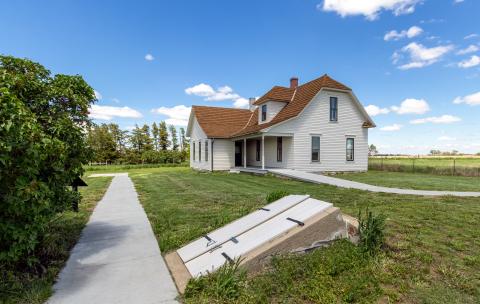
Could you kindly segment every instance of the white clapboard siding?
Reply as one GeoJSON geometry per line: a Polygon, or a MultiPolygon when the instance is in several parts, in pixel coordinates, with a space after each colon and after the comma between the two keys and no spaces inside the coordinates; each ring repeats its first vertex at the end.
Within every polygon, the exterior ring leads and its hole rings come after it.
{"type": "Polygon", "coordinates": [[[237,236],[233,239],[226,242],[221,246],[216,249],[207,252],[189,261],[185,265],[188,270],[193,277],[197,277],[217,269],[228,261],[224,254],[232,259],[240,258],[249,252],[283,234],[291,229],[296,227],[298,224],[286,218],[291,218],[303,222],[319,214],[332,206],[332,204],[314,199],[309,198],[283,212],[263,223],[237,236]]]}
{"type": "Polygon", "coordinates": [[[235,165],[234,160],[235,160],[234,147],[234,142],[228,139],[214,139],[213,144],[213,170],[230,170],[235,165]]]}
{"type": "Polygon", "coordinates": [[[202,129],[195,117],[193,117],[193,121],[190,140],[190,167],[199,170],[211,170],[211,165],[210,161],[211,159],[211,141],[207,137],[205,133],[202,129]],[[205,141],[207,141],[209,146],[208,160],[205,159],[205,141]],[[195,143],[195,160],[193,160],[193,146],[195,143]],[[201,160],[199,160],[199,155],[201,152],[201,160]],[[199,143],[201,143],[201,148],[200,150],[199,143]]]}
{"type": "Polygon", "coordinates": [[[218,246],[226,242],[233,237],[237,236],[254,227],[266,221],[284,211],[296,205],[309,198],[309,195],[290,195],[265,206],[262,209],[249,214],[227,225],[208,234],[207,235],[208,239],[204,237],[198,239],[179,249],[177,252],[184,263],[185,263],[217,246],[218,246]]]}
{"type": "Polygon", "coordinates": [[[282,102],[272,101],[268,101],[259,106],[258,124],[266,123],[270,121],[285,107],[286,103],[282,102]],[[261,108],[263,104],[267,105],[267,111],[266,120],[264,121],[261,120],[262,116],[261,113],[261,108]]]}
{"type": "Polygon", "coordinates": [[[368,167],[368,129],[362,127],[365,119],[350,95],[342,92],[326,90],[322,90],[310,103],[298,117],[286,122],[273,127],[268,131],[274,133],[293,133],[293,152],[290,156],[289,161],[288,168],[307,171],[366,171],[368,167]],[[320,162],[311,162],[311,135],[320,135],[320,162]],[[331,96],[338,97],[338,122],[329,122],[329,99],[331,96]],[[346,137],[353,137],[355,140],[355,147],[354,151],[355,161],[346,161],[346,137]]]}

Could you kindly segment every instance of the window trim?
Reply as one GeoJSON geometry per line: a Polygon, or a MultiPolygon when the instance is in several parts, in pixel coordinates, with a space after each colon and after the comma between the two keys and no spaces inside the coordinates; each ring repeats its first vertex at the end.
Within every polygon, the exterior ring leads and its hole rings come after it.
{"type": "Polygon", "coordinates": [[[321,157],[320,158],[321,142],[321,136],[319,135],[311,135],[311,152],[310,154],[311,158],[311,162],[314,163],[320,163],[321,157]],[[314,146],[314,141],[313,143],[314,138],[318,138],[319,147],[318,148],[318,159],[314,159],[313,157],[314,149],[313,144],[314,146]]]}
{"type": "Polygon", "coordinates": [[[192,152],[193,161],[196,161],[196,151],[195,146],[195,142],[193,139],[192,143],[193,153],[192,152]]]}
{"type": "Polygon", "coordinates": [[[207,162],[209,161],[208,157],[209,159],[209,154],[208,143],[208,139],[206,139],[205,142],[205,161],[207,162]]]}
{"type": "Polygon", "coordinates": [[[329,118],[330,122],[338,122],[338,97],[332,96],[330,98],[330,109],[329,113],[330,117],[329,118]],[[332,117],[333,115],[332,116],[333,112],[335,117],[332,117]],[[336,106],[334,107],[332,107],[333,104],[336,106]],[[334,100],[334,103],[332,103],[333,102],[334,100]]]}
{"type": "Polygon", "coordinates": [[[260,140],[256,140],[256,161],[261,161],[261,142],[260,140]]]}
{"type": "Polygon", "coordinates": [[[351,162],[355,161],[355,156],[354,151],[355,153],[355,138],[353,137],[347,137],[346,140],[346,161],[351,162]],[[351,140],[352,142],[352,149],[348,149],[348,141],[351,140]],[[351,150],[351,159],[348,158],[348,151],[351,150]]]}
{"type": "Polygon", "coordinates": [[[261,107],[261,121],[263,122],[267,120],[267,104],[263,104],[261,107]]]}
{"type": "Polygon", "coordinates": [[[198,157],[199,155],[198,161],[201,162],[202,162],[201,152],[202,148],[201,150],[202,145],[201,144],[201,140],[198,141],[199,145],[198,146],[199,150],[198,153],[199,151],[198,157]]]}
{"type": "Polygon", "coordinates": [[[277,162],[283,162],[283,137],[279,136],[278,138],[277,136],[277,162]]]}

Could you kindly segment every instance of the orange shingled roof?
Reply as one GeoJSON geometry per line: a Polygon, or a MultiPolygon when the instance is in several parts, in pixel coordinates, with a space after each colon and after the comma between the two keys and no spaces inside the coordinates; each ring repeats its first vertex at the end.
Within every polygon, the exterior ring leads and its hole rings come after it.
{"type": "Polygon", "coordinates": [[[307,105],[322,88],[328,88],[352,91],[350,88],[334,80],[327,75],[321,77],[294,88],[290,88],[275,86],[253,104],[258,105],[268,100],[283,101],[288,103],[270,122],[258,125],[258,108],[254,111],[228,108],[197,106],[193,106],[192,109],[201,127],[208,137],[215,138],[228,138],[242,136],[259,132],[261,130],[297,116],[307,105]]]}

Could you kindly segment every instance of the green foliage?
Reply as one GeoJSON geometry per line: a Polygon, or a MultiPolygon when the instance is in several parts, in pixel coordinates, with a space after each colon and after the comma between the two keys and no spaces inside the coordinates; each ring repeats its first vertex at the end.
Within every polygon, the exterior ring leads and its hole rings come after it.
{"type": "Polygon", "coordinates": [[[373,256],[376,255],[381,248],[384,244],[385,240],[385,216],[381,214],[377,216],[367,209],[365,212],[365,216],[360,210],[358,214],[359,228],[359,246],[363,252],[373,256]]]}
{"type": "Polygon", "coordinates": [[[55,214],[65,209],[77,197],[68,187],[74,179],[83,174],[83,165],[87,163],[91,154],[85,143],[84,127],[89,125],[88,107],[95,99],[93,89],[79,76],[56,75],[52,77],[49,71],[39,64],[28,60],[0,55],[0,198],[0,264],[21,262],[31,265],[38,261],[31,254],[44,234],[45,227],[55,214]]]}
{"type": "Polygon", "coordinates": [[[176,151],[177,149],[178,151],[178,143],[177,132],[175,126],[171,125],[169,127],[170,135],[171,133],[172,150],[176,151]]]}
{"type": "Polygon", "coordinates": [[[272,192],[271,192],[267,194],[266,199],[267,203],[271,203],[284,197],[289,195],[289,193],[287,191],[283,190],[277,190],[272,192]]]}
{"type": "Polygon", "coordinates": [[[167,126],[164,120],[159,124],[159,144],[160,150],[161,150],[165,151],[170,145],[170,143],[168,139],[168,133],[167,126]]]}
{"type": "Polygon", "coordinates": [[[205,276],[197,278],[191,279],[188,283],[184,296],[187,298],[193,298],[203,294],[206,295],[212,296],[218,299],[222,299],[225,301],[229,301],[237,299],[240,295],[240,293],[246,282],[247,275],[245,269],[240,267],[241,259],[237,259],[231,263],[226,263],[216,271],[205,276]]]}

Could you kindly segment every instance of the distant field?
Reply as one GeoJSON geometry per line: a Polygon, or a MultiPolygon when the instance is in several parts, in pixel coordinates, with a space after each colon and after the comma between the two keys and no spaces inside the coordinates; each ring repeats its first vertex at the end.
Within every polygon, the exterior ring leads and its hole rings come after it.
{"type": "Polygon", "coordinates": [[[418,158],[410,157],[369,157],[369,169],[376,170],[398,172],[410,172],[427,173],[441,175],[477,176],[480,176],[480,157],[422,157],[418,158]]]}

